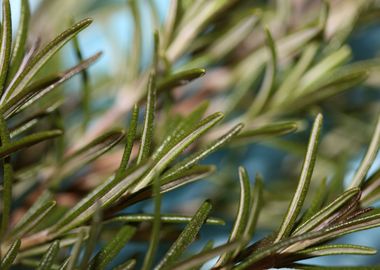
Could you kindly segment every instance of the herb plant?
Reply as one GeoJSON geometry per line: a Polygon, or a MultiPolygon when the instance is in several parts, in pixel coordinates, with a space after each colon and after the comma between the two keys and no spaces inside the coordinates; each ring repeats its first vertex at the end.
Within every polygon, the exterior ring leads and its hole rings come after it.
{"type": "MultiPolygon", "coordinates": [[[[379,60],[350,61],[351,49],[346,43],[349,35],[358,26],[372,19],[378,10],[377,1],[338,1],[342,8],[351,10],[339,26],[339,9],[328,1],[307,5],[299,4],[299,19],[289,18],[296,1],[280,0],[273,4],[263,1],[221,0],[198,1],[172,0],[165,20],[161,21],[155,1],[146,1],[154,26],[152,50],[149,65],[144,65],[142,59],[145,28],[141,18],[141,1],[131,0],[126,4],[134,23],[133,43],[128,50],[126,70],[109,81],[124,81],[115,92],[113,104],[100,111],[92,106],[96,99],[101,99],[101,82],[96,86],[88,68],[101,57],[101,52],[85,59],[82,49],[86,46],[79,36],[92,23],[91,19],[80,20],[49,41],[43,34],[39,40],[31,26],[38,24],[31,14],[28,0],[21,0],[22,7],[17,31],[13,35],[10,0],[2,0],[0,67],[0,157],[2,161],[0,245],[0,269],[199,269],[203,266],[210,269],[263,269],[287,267],[298,269],[335,269],[331,267],[309,265],[302,260],[321,256],[349,254],[374,255],[377,249],[360,245],[335,243],[341,236],[380,226],[380,211],[372,205],[380,199],[380,171],[368,174],[380,147],[380,119],[372,128],[372,140],[365,133],[362,140],[354,140],[359,130],[346,133],[345,139],[367,144],[368,149],[348,185],[339,174],[342,166],[337,156],[342,153],[359,154],[359,147],[345,147],[337,142],[334,148],[319,152],[319,144],[325,136],[337,136],[333,129],[324,127],[322,113],[333,119],[337,114],[348,121],[345,130],[352,128],[353,117],[341,106],[330,107],[336,97],[358,85],[367,86],[379,65],[379,60]],[[225,226],[225,221],[213,213],[213,208],[222,208],[221,201],[204,199],[192,213],[169,213],[163,210],[162,199],[175,189],[189,187],[191,183],[215,175],[217,167],[204,162],[205,158],[222,148],[228,148],[229,153],[253,143],[266,143],[304,156],[301,168],[294,164],[289,170],[298,172],[297,186],[289,185],[285,190],[290,192],[276,229],[261,239],[254,238],[266,225],[261,221],[269,216],[278,198],[269,196],[264,187],[268,184],[258,173],[254,179],[250,179],[248,170],[242,166],[235,168],[240,190],[239,199],[230,202],[236,210],[231,230],[224,244],[215,245],[212,238],[199,233],[205,226],[225,226]],[[50,70],[66,43],[72,43],[78,63],[67,70],[51,74],[50,70]],[[74,96],[63,89],[64,83],[76,75],[80,78],[80,96],[74,96]],[[126,254],[124,247],[134,248],[136,242],[146,243],[144,254],[126,254]],[[135,212],[143,201],[152,201],[152,213],[135,212]],[[194,251],[193,242],[197,242],[201,239],[209,240],[200,250],[194,251]],[[298,134],[309,134],[308,144],[304,145],[298,134]],[[308,116],[314,119],[311,129],[306,128],[308,116]],[[291,135],[298,140],[291,146],[291,135]]],[[[373,118],[379,118],[377,110],[363,106],[362,111],[373,118]]],[[[50,11],[55,7],[53,1],[44,1],[40,10],[50,11]]],[[[65,10],[75,7],[71,1],[55,1],[65,10]]],[[[353,269],[376,269],[380,266],[358,267],[353,269]]]]}

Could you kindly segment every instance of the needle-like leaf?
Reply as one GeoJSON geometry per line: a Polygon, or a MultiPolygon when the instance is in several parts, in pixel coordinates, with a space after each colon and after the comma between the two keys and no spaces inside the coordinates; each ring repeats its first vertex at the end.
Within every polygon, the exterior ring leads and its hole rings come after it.
{"type": "Polygon", "coordinates": [[[48,116],[51,113],[48,111],[43,111],[32,115],[29,117],[28,117],[21,122],[14,126],[9,129],[10,133],[10,138],[13,139],[23,133],[29,130],[35,126],[41,120],[48,116]]]}
{"type": "Polygon", "coordinates": [[[142,269],[147,270],[151,269],[154,259],[156,251],[158,246],[160,233],[161,221],[161,201],[160,184],[160,180],[158,176],[157,176],[153,183],[154,201],[154,216],[150,242],[148,250],[145,257],[142,269]]]}
{"type": "Polygon", "coordinates": [[[354,245],[340,244],[337,244],[333,245],[327,245],[309,248],[301,251],[296,254],[304,255],[306,257],[310,257],[336,255],[344,255],[348,254],[357,255],[371,255],[376,254],[376,249],[371,248],[363,246],[354,245]]]}
{"type": "Polygon", "coordinates": [[[4,104],[2,104],[3,109],[5,113],[5,117],[8,118],[16,114],[25,109],[34,103],[42,97],[63,83],[90,66],[93,63],[101,56],[101,53],[98,53],[93,56],[81,62],[77,65],[68,70],[63,72],[56,75],[50,76],[29,85],[22,90],[16,94],[4,104]]]}
{"type": "Polygon", "coordinates": [[[11,82],[9,86],[6,90],[1,101],[2,106],[5,100],[7,100],[20,92],[27,87],[30,82],[36,74],[55,53],[64,45],[76,35],[85,28],[91,24],[92,20],[90,19],[84,19],[74,25],[70,28],[59,35],[52,41],[49,43],[34,56],[22,72],[11,82]]]}
{"type": "Polygon", "coordinates": [[[361,162],[359,167],[354,176],[350,185],[351,189],[353,187],[359,187],[365,179],[366,176],[373,162],[374,161],[379,150],[380,144],[380,117],[378,117],[377,123],[368,149],[362,161],[361,162]]]}
{"type": "Polygon", "coordinates": [[[222,136],[203,149],[191,155],[182,161],[178,163],[164,174],[163,177],[169,177],[176,174],[186,171],[195,165],[201,160],[207,156],[214,152],[223,146],[236,136],[243,129],[244,125],[242,124],[238,124],[222,136]]]}
{"type": "Polygon", "coordinates": [[[187,84],[194,80],[195,80],[205,75],[206,72],[205,69],[197,68],[195,69],[191,69],[172,74],[166,77],[165,77],[157,83],[157,92],[160,93],[163,91],[166,91],[176,87],[182,86],[187,84]]]}
{"type": "Polygon", "coordinates": [[[254,268],[254,264],[265,258],[277,253],[281,252],[288,247],[297,243],[311,239],[314,239],[324,234],[321,232],[310,232],[299,236],[292,237],[287,239],[281,240],[257,251],[258,252],[254,252],[248,256],[239,264],[232,269],[237,270],[250,269],[254,268]]]}
{"type": "Polygon", "coordinates": [[[319,139],[320,131],[322,124],[322,115],[319,114],[315,119],[309,141],[308,147],[305,158],[302,168],[301,174],[295,195],[293,197],[279,231],[276,237],[275,242],[279,241],[290,234],[293,228],[297,218],[300,212],[307,193],[313,171],[316,158],[319,139]]]}
{"type": "Polygon", "coordinates": [[[135,105],[132,113],[128,131],[127,132],[127,138],[125,147],[123,153],[122,159],[120,163],[119,168],[116,175],[120,176],[124,174],[127,168],[130,158],[133,146],[134,140],[135,140],[137,127],[139,111],[139,106],[135,105]]]}
{"type": "Polygon", "coordinates": [[[136,163],[138,166],[141,162],[146,160],[150,152],[153,138],[154,120],[155,109],[156,97],[156,76],[153,72],[150,76],[148,83],[148,93],[146,109],[144,121],[144,126],[141,141],[141,143],[136,163]]]}
{"type": "MultiPolygon", "coordinates": [[[[228,241],[229,243],[238,240],[242,237],[247,226],[250,210],[251,196],[250,183],[247,171],[244,167],[239,167],[240,196],[238,209],[234,224],[228,241]]],[[[226,264],[231,257],[233,253],[229,252],[230,253],[224,253],[218,260],[215,266],[218,267],[226,264]]]]}
{"type": "Polygon", "coordinates": [[[188,133],[183,135],[179,137],[179,142],[166,152],[162,157],[162,158],[155,162],[154,166],[150,170],[137,184],[132,190],[131,192],[135,192],[139,190],[144,187],[151,182],[155,174],[159,174],[180,154],[192,143],[198,138],[215,125],[223,118],[223,114],[219,113],[215,113],[201,121],[200,123],[188,133]]]}
{"type": "Polygon", "coordinates": [[[233,241],[228,243],[211,249],[206,251],[204,251],[199,254],[193,256],[179,263],[175,264],[172,268],[173,269],[180,270],[184,270],[191,269],[191,268],[199,266],[204,263],[221,254],[224,254],[232,252],[237,248],[238,248],[241,243],[237,241],[233,241]]]}
{"type": "Polygon", "coordinates": [[[129,64],[128,74],[129,78],[127,79],[133,80],[135,77],[140,71],[141,65],[142,43],[142,24],[139,5],[139,1],[135,0],[133,0],[129,2],[129,3],[133,19],[133,21],[135,28],[133,39],[134,40],[130,55],[129,64]]]}
{"type": "Polygon", "coordinates": [[[83,242],[86,235],[85,231],[83,229],[79,231],[79,233],[77,241],[73,247],[71,254],[66,270],[74,270],[76,266],[81,250],[81,246],[83,242]]]}
{"type": "Polygon", "coordinates": [[[130,259],[132,260],[129,260],[121,265],[119,265],[119,266],[114,269],[116,270],[131,270],[135,269],[136,264],[136,260],[134,259],[130,259]]]}
{"type": "Polygon", "coordinates": [[[362,190],[362,195],[360,199],[362,204],[367,205],[369,205],[375,201],[379,198],[380,194],[379,189],[380,191],[380,170],[377,170],[374,174],[370,176],[368,180],[363,183],[362,190]]]}
{"type": "Polygon", "coordinates": [[[124,226],[115,236],[93,259],[91,263],[91,265],[89,269],[100,269],[98,270],[105,269],[105,268],[114,258],[131,238],[134,234],[136,230],[134,227],[130,226],[124,226]]]}
{"type": "Polygon", "coordinates": [[[12,24],[11,15],[10,4],[9,0],[2,0],[2,14],[1,37],[0,60],[0,97],[4,92],[6,79],[8,74],[9,67],[11,58],[12,34],[12,24]]]}
{"type": "Polygon", "coordinates": [[[102,226],[102,222],[101,224],[102,219],[99,204],[98,207],[95,212],[93,216],[91,224],[88,238],[86,244],[80,267],[80,269],[84,270],[88,269],[88,264],[89,266],[90,259],[96,247],[101,230],[102,226]]]}
{"type": "Polygon", "coordinates": [[[60,136],[63,134],[61,130],[50,130],[52,131],[48,131],[38,132],[24,137],[19,140],[0,147],[0,158],[8,157],[10,155],[14,153],[23,149],[44,141],[60,136]]]}
{"type": "MultiPolygon", "coordinates": [[[[82,92],[82,96],[83,118],[83,122],[82,127],[84,131],[87,127],[89,123],[91,116],[91,112],[90,101],[91,101],[89,81],[89,74],[86,68],[81,71],[82,92]]],[[[73,37],[73,42],[76,56],[79,62],[82,62],[84,59],[81,48],[79,42],[78,36],[73,37]]]]}
{"type": "Polygon", "coordinates": [[[59,241],[56,241],[52,243],[46,253],[43,257],[40,263],[37,268],[37,270],[50,270],[54,262],[57,255],[58,255],[59,249],[60,244],[59,241]]]}
{"type": "Polygon", "coordinates": [[[299,126],[299,122],[285,122],[283,123],[277,123],[266,125],[265,126],[251,129],[245,129],[232,140],[234,144],[246,143],[249,142],[263,138],[276,136],[280,136],[292,133],[298,130],[299,126]]]}
{"type": "Polygon", "coordinates": [[[18,29],[17,32],[12,51],[11,60],[11,66],[8,73],[7,80],[8,82],[13,78],[17,71],[19,69],[25,53],[29,27],[30,15],[30,9],[29,0],[21,0],[21,11],[18,29]]]}
{"type": "MultiPolygon", "coordinates": [[[[215,166],[209,166],[197,165],[192,168],[184,172],[179,173],[173,175],[169,177],[165,177],[161,178],[161,182],[162,182],[160,190],[161,194],[165,193],[185,185],[206,177],[213,173],[215,170],[215,166]]],[[[134,193],[125,195],[119,199],[117,204],[109,208],[109,212],[113,213],[117,212],[126,207],[135,203],[151,198],[153,195],[152,189],[152,184],[134,193]]]]}
{"type": "Polygon", "coordinates": [[[327,178],[323,178],[319,185],[318,189],[315,193],[312,200],[310,205],[305,212],[302,217],[300,224],[302,224],[308,220],[321,209],[325,201],[327,192],[327,178]]]}
{"type": "Polygon", "coordinates": [[[170,248],[164,257],[160,262],[154,269],[156,270],[165,269],[171,269],[174,263],[176,263],[187,247],[193,242],[201,227],[207,218],[211,210],[211,206],[210,202],[206,201],[201,206],[195,214],[193,218],[170,248]]]}
{"type": "Polygon", "coordinates": [[[20,247],[21,242],[20,240],[16,240],[9,248],[7,252],[2,259],[0,263],[0,269],[5,270],[11,269],[10,268],[15,260],[20,247]]]}
{"type": "Polygon", "coordinates": [[[272,36],[270,32],[269,28],[265,28],[266,39],[270,57],[269,58],[268,65],[265,76],[264,80],[253,103],[249,109],[248,108],[247,117],[250,118],[256,116],[265,106],[273,90],[276,78],[277,68],[277,57],[276,46],[272,36]]]}
{"type": "Polygon", "coordinates": [[[12,237],[15,238],[24,236],[26,234],[34,228],[41,222],[42,222],[47,215],[51,212],[56,204],[56,202],[54,201],[49,200],[49,201],[38,203],[35,208],[31,209],[30,210],[16,226],[12,231],[12,237]]]}
{"type": "Polygon", "coordinates": [[[158,159],[162,157],[164,153],[165,153],[174,146],[178,142],[182,135],[188,132],[195,126],[197,122],[201,120],[201,119],[208,107],[208,103],[203,103],[191,113],[184,119],[180,121],[180,122],[172,131],[167,134],[166,138],[157,149],[153,155],[153,159],[158,159]]]}
{"type": "Polygon", "coordinates": [[[354,188],[347,191],[340,196],[335,200],[325,207],[319,211],[304,223],[299,226],[293,233],[295,235],[299,235],[303,233],[307,232],[311,230],[317,226],[329,217],[339,209],[345,205],[352,199],[357,196],[360,192],[359,188],[354,188]]]}
{"type": "MultiPolygon", "coordinates": [[[[107,224],[116,222],[127,223],[153,222],[154,220],[154,215],[150,214],[130,214],[128,215],[118,216],[106,221],[107,224]]],[[[161,214],[160,219],[161,223],[170,223],[177,224],[188,223],[190,222],[192,218],[191,216],[187,216],[172,214],[161,214]]],[[[225,223],[222,219],[210,217],[206,219],[205,224],[212,225],[224,225],[225,223]]]]}
{"type": "MultiPolygon", "coordinates": [[[[2,200],[2,214],[0,228],[0,238],[1,240],[8,229],[12,205],[13,183],[13,168],[11,162],[11,158],[8,156],[4,156],[3,163],[3,182],[2,187],[3,185],[2,200]]],[[[7,124],[0,109],[0,137],[1,145],[0,149],[3,148],[7,148],[11,144],[10,140],[10,136],[7,124]]]]}
{"type": "MultiPolygon", "coordinates": [[[[61,165],[58,169],[59,176],[60,178],[64,177],[80,168],[101,156],[110,150],[114,147],[124,138],[125,134],[124,130],[120,129],[113,129],[101,135],[92,141],[88,144],[79,149],[73,153],[65,157],[61,165]]],[[[58,177],[58,175],[55,176],[58,177]]]]}
{"type": "Polygon", "coordinates": [[[380,226],[380,214],[369,214],[369,215],[362,217],[357,218],[353,220],[341,223],[337,225],[334,225],[320,232],[322,234],[306,241],[301,241],[295,245],[290,245],[282,252],[297,252],[303,250],[307,247],[339,237],[344,235],[363,230],[378,227],[380,226]]]}
{"type": "Polygon", "coordinates": [[[86,222],[96,211],[100,207],[102,209],[115,201],[125,192],[129,185],[141,177],[146,170],[148,165],[133,169],[125,178],[116,178],[112,176],[96,188],[79,202],[65,214],[61,220],[60,220],[50,229],[51,233],[59,235],[64,233],[86,222]]]}
{"type": "MultiPolygon", "coordinates": [[[[242,236],[242,240],[243,242],[241,246],[244,246],[248,244],[251,239],[254,235],[262,204],[263,192],[263,180],[262,178],[258,173],[255,178],[255,182],[254,187],[252,191],[250,206],[250,210],[247,222],[242,236]]],[[[241,248],[237,248],[234,252],[233,257],[235,257],[239,253],[241,248]]]]}

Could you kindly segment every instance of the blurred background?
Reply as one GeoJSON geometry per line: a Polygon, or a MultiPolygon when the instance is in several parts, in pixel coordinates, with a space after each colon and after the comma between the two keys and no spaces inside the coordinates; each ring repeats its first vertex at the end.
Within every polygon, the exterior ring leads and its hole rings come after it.
{"type": "MultiPolygon", "coordinates": [[[[274,121],[297,121],[298,127],[294,134],[272,138],[261,136],[247,142],[236,144],[214,154],[204,162],[218,164],[218,171],[205,181],[191,184],[191,188],[182,188],[164,196],[163,211],[192,213],[194,206],[206,198],[211,198],[215,203],[214,215],[229,221],[225,227],[207,227],[202,233],[217,240],[217,244],[225,242],[237,207],[239,193],[237,167],[244,164],[252,179],[259,172],[265,180],[265,206],[259,220],[260,233],[256,237],[261,237],[277,228],[295,187],[307,141],[311,121],[317,112],[323,112],[325,120],[320,151],[313,179],[311,192],[317,190],[323,178],[333,183],[349,181],[364,154],[371,137],[379,110],[379,93],[380,81],[378,53],[380,46],[380,2],[365,0],[330,0],[328,13],[320,0],[314,0],[238,1],[219,9],[214,17],[205,10],[189,15],[188,22],[172,39],[171,46],[163,44],[171,71],[194,67],[206,68],[207,74],[187,86],[174,89],[167,100],[176,102],[175,113],[186,114],[206,99],[210,102],[210,111],[220,111],[228,113],[225,122],[219,131],[245,116],[248,126],[263,126],[274,121]],[[270,29],[278,51],[277,82],[280,94],[273,98],[272,106],[257,111],[251,108],[256,91],[261,87],[268,68],[265,44],[264,25],[270,29]],[[361,84],[354,80],[348,85],[339,84],[338,78],[362,72],[363,65],[368,76],[361,84]],[[306,69],[314,71],[302,76],[295,76],[294,67],[303,68],[299,61],[309,62],[306,69]],[[290,73],[294,75],[293,80],[286,81],[286,87],[280,87],[290,73]],[[325,29],[318,31],[321,23],[325,29]],[[338,68],[347,73],[337,73],[338,68]]],[[[71,132],[66,132],[67,144],[85,143],[95,134],[113,125],[125,126],[132,105],[146,93],[138,86],[152,63],[153,31],[157,28],[165,36],[165,30],[160,29],[170,17],[170,0],[44,0],[30,0],[33,12],[31,38],[46,42],[74,22],[86,17],[94,18],[93,24],[78,36],[84,59],[102,50],[102,58],[89,69],[89,79],[91,119],[85,128],[74,124],[85,116],[80,103],[82,88],[80,77],[76,77],[53,94],[63,101],[62,113],[71,132]],[[83,142],[70,142],[72,132],[82,132],[83,142]]],[[[82,189],[90,188],[116,167],[121,153],[121,149],[95,162],[82,178],[82,189]]],[[[48,71],[56,72],[74,65],[78,60],[73,44],[69,44],[49,63],[48,71]]],[[[358,265],[380,263],[380,257],[347,256],[318,259],[318,263],[330,265],[358,265]]],[[[360,233],[340,240],[380,248],[380,228],[360,233]]],[[[14,25],[18,24],[20,0],[11,0],[14,25]]],[[[135,205],[135,211],[151,212],[151,202],[135,205]]],[[[164,106],[159,115],[163,130],[168,123],[164,106]]],[[[124,251],[130,253],[144,252],[146,247],[136,243],[134,250],[124,251]]],[[[379,158],[370,172],[378,170],[380,166],[379,158]]],[[[185,1],[189,7],[192,1],[185,1]]]]}

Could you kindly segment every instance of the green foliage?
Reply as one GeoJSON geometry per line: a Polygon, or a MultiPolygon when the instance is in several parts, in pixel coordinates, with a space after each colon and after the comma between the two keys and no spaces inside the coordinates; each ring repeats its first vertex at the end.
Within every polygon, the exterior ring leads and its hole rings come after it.
{"type": "MultiPolygon", "coordinates": [[[[39,18],[53,8],[50,22],[53,30],[55,18],[62,27],[64,10],[80,9],[82,3],[59,1],[60,12],[53,10],[55,1],[43,1],[37,15],[31,14],[28,0],[22,0],[19,27],[13,38],[10,0],[2,0],[0,64],[0,155],[2,170],[1,186],[0,269],[137,269],[198,269],[217,258],[211,269],[262,269],[286,267],[305,269],[323,269],[297,262],[305,259],[330,255],[374,255],[375,248],[350,244],[330,244],[344,235],[380,226],[379,209],[371,206],[380,199],[380,169],[368,175],[380,148],[380,119],[375,127],[371,141],[365,130],[370,129],[351,114],[335,96],[359,85],[368,86],[380,63],[378,59],[350,63],[352,52],[346,41],[349,34],[378,8],[373,1],[344,1],[352,11],[341,26],[332,27],[329,22],[336,20],[333,8],[327,1],[320,5],[299,6],[311,18],[290,19],[292,0],[282,0],[273,5],[265,2],[220,0],[200,1],[172,0],[167,17],[161,22],[155,2],[147,0],[154,27],[152,56],[149,64],[143,62],[143,47],[146,37],[141,14],[141,1],[132,0],[125,3],[133,20],[133,41],[127,52],[127,67],[110,79],[92,75],[88,68],[101,56],[101,52],[84,59],[85,44],[76,36],[91,24],[92,19],[83,19],[52,39],[48,32],[42,34],[42,47],[33,35],[39,18]],[[296,186],[284,176],[283,186],[264,187],[264,181],[258,173],[252,182],[248,170],[240,165],[237,173],[240,186],[239,200],[235,200],[234,188],[222,194],[219,190],[201,204],[184,202],[173,208],[176,213],[165,213],[162,201],[170,191],[187,186],[191,183],[211,177],[217,170],[222,172],[214,185],[223,186],[223,179],[231,177],[232,162],[244,164],[235,153],[252,143],[265,143],[304,157],[301,169],[294,163],[285,163],[292,179],[300,172],[296,186]],[[225,244],[214,246],[213,235],[203,235],[203,226],[222,226],[229,223],[218,217],[218,209],[234,221],[225,244]],[[68,42],[73,43],[77,64],[67,70],[49,74],[63,47],[68,42]],[[349,158],[359,153],[360,146],[369,142],[369,147],[347,188],[343,184],[349,158]],[[101,99],[103,87],[115,86],[115,81],[119,83],[114,102],[109,108],[99,110],[93,106],[94,99],[101,99]],[[203,163],[205,159],[222,148],[228,148],[225,168],[203,163]],[[322,129],[324,110],[328,119],[340,119],[344,136],[337,138],[333,128],[322,129]],[[65,91],[65,82],[80,74],[80,94],[74,97],[65,91]],[[299,133],[290,139],[283,136],[308,131],[307,115],[315,118],[306,148],[299,133]],[[143,242],[147,248],[142,260],[140,254],[124,252],[125,248],[132,250],[135,242],[143,242]],[[137,205],[146,201],[153,203],[153,213],[139,212],[137,205]],[[272,229],[273,233],[253,243],[255,233],[262,229],[272,229]],[[199,239],[209,240],[198,252],[196,244],[199,239]],[[274,188],[283,196],[275,197],[274,188]],[[265,219],[270,219],[271,226],[266,226],[265,219]]],[[[361,110],[366,117],[379,118],[370,105],[361,110]]],[[[108,3],[101,7],[94,5],[86,8],[107,9],[108,3]]]]}

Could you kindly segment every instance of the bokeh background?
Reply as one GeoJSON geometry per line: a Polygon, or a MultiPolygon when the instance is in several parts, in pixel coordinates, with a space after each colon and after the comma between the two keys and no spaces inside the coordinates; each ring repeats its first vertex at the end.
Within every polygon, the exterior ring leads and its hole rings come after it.
{"type": "MultiPolygon", "coordinates": [[[[163,210],[191,212],[194,206],[207,197],[215,201],[216,208],[213,215],[225,218],[228,222],[224,228],[206,227],[202,234],[213,236],[217,244],[222,243],[226,240],[237,205],[238,199],[237,166],[244,165],[253,179],[256,173],[262,174],[265,180],[267,190],[265,196],[267,201],[259,222],[260,231],[256,238],[261,237],[277,227],[279,218],[285,211],[292,190],[294,190],[313,112],[321,111],[326,115],[320,157],[318,161],[313,189],[318,189],[319,179],[325,176],[329,179],[341,178],[349,181],[364,154],[372,132],[379,107],[380,74],[375,69],[370,79],[364,86],[351,89],[343,94],[330,98],[326,102],[311,107],[297,117],[302,120],[303,128],[295,134],[241,146],[234,146],[214,154],[204,162],[218,164],[218,172],[207,181],[191,184],[191,188],[182,188],[171,193],[164,197],[163,210]]],[[[90,81],[92,97],[91,109],[94,115],[102,116],[120,99],[119,91],[125,91],[124,99],[128,103],[128,87],[130,79],[129,56],[135,42],[135,25],[129,0],[30,0],[33,10],[32,29],[34,38],[40,37],[44,43],[69,25],[71,21],[87,17],[94,18],[94,23],[79,36],[80,47],[86,58],[99,51],[103,52],[102,58],[90,68],[90,81]]],[[[378,9],[366,12],[362,20],[354,21],[358,24],[347,37],[347,43],[352,52],[351,62],[378,58],[380,46],[380,23],[378,9]]],[[[170,0],[138,0],[137,4],[142,26],[140,71],[146,69],[151,62],[154,24],[164,21],[167,16],[170,0]]],[[[192,109],[195,101],[211,97],[199,93],[217,80],[223,81],[224,69],[226,59],[206,67],[209,74],[186,89],[190,97],[197,97],[194,102],[182,102],[177,111],[180,112],[192,109]]],[[[293,9],[281,10],[287,6],[279,1],[257,1],[257,5],[284,14],[289,22],[297,23],[297,8],[318,11],[322,1],[316,0],[285,0],[293,9]]],[[[68,114],[67,124],[76,122],[82,113],[76,106],[81,90],[80,78],[75,78],[63,86],[60,93],[65,97],[64,107],[68,114]]],[[[370,257],[352,256],[325,258],[312,261],[328,265],[358,265],[380,263],[380,255],[370,257]]],[[[339,240],[380,248],[380,229],[373,229],[339,240]]],[[[78,62],[72,44],[68,44],[61,53],[50,64],[49,69],[59,71],[78,62]]],[[[342,9],[343,17],[358,9],[361,1],[332,1],[333,13],[342,9]]],[[[262,27],[255,26],[249,34],[248,43],[262,38],[262,27]]],[[[17,26],[20,0],[12,0],[13,23],[17,26]]],[[[151,211],[151,202],[136,205],[131,211],[151,211]]],[[[145,250],[146,246],[136,243],[132,251],[130,247],[124,251],[130,254],[145,250]]],[[[100,173],[111,161],[99,160],[95,166],[99,166],[100,173]]],[[[372,172],[380,167],[380,159],[377,160],[372,172]]],[[[185,57],[179,61],[187,62],[185,57]]],[[[164,243],[161,248],[165,250],[164,243]]]]}

